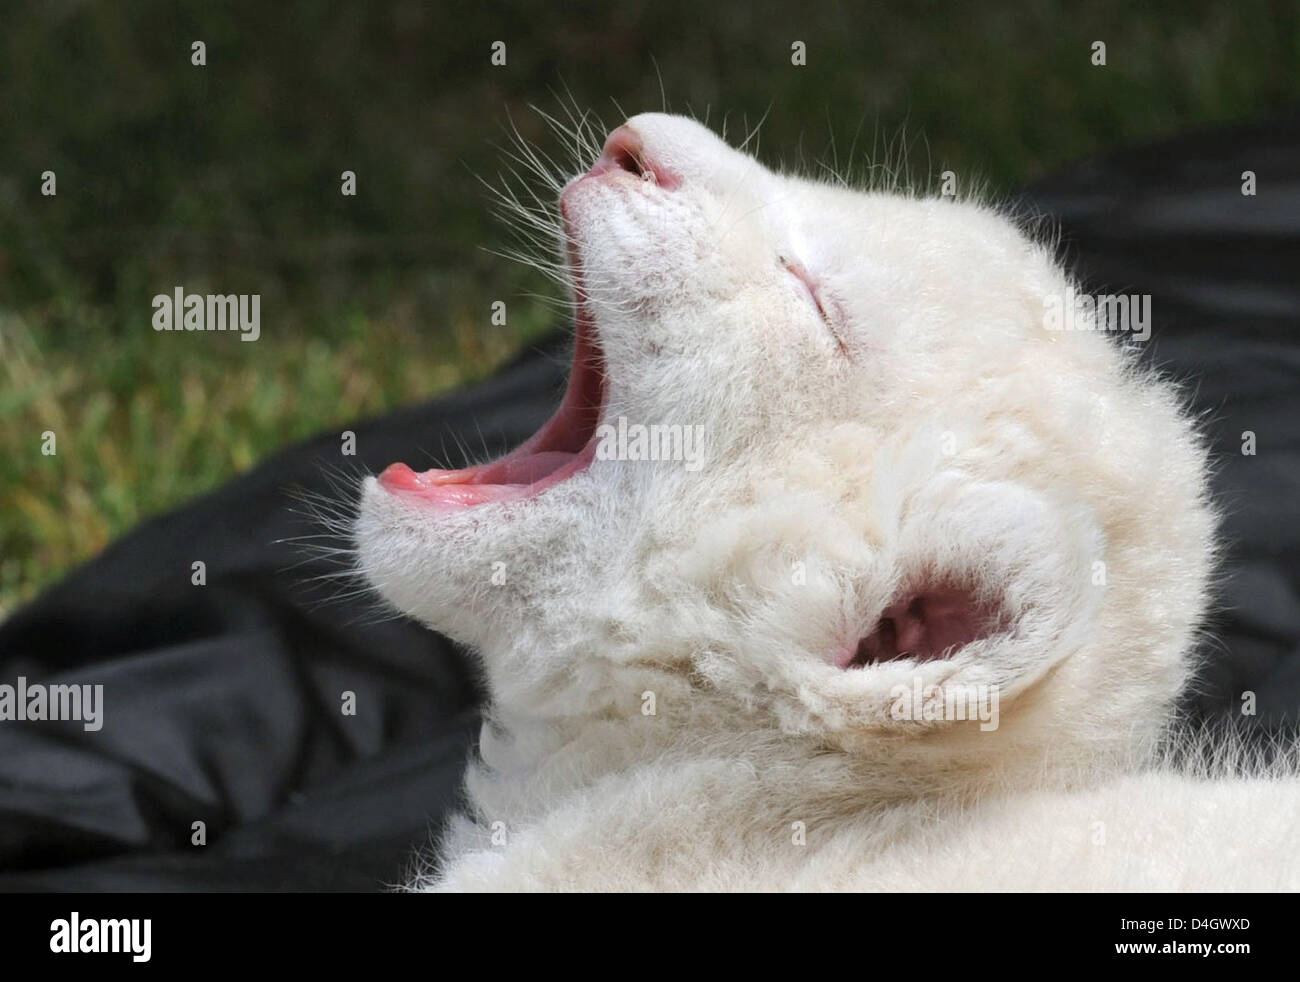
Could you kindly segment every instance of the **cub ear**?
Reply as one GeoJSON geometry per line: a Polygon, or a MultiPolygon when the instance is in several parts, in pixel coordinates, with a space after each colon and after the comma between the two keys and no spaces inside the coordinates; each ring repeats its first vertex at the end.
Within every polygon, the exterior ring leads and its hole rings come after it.
{"type": "Polygon", "coordinates": [[[1061,501],[1017,483],[975,480],[956,472],[942,472],[906,503],[892,548],[894,592],[871,610],[864,610],[857,644],[843,652],[836,664],[850,671],[911,664],[913,671],[962,682],[999,684],[1005,697],[1029,685],[1089,639],[1102,592],[1091,573],[1103,553],[1102,537],[1094,513],[1081,503],[1061,501]]]}
{"type": "Polygon", "coordinates": [[[941,573],[903,589],[896,600],[884,609],[872,630],[860,639],[855,649],[845,652],[849,657],[839,667],[854,668],[907,658],[922,662],[946,658],[961,648],[1005,629],[1005,613],[996,598],[982,597],[974,585],[944,579],[941,573]]]}

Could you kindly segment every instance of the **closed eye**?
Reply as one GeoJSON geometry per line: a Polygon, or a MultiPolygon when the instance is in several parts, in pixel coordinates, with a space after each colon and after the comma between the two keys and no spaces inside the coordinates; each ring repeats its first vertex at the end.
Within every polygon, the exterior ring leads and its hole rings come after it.
{"type": "Polygon", "coordinates": [[[781,255],[779,259],[784,268],[799,280],[804,286],[842,354],[846,357],[850,357],[838,325],[828,309],[828,305],[816,281],[802,264],[781,255]]]}

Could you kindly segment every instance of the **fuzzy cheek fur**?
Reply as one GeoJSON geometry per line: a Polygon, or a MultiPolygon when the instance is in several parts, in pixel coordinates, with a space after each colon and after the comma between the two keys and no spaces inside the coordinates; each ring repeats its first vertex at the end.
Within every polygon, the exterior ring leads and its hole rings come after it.
{"type": "MultiPolygon", "coordinates": [[[[393,606],[477,650],[493,697],[479,765],[469,773],[469,813],[448,836],[439,874],[451,885],[460,870],[508,869],[499,844],[483,839],[495,823],[529,842],[534,864],[596,820],[668,835],[642,812],[672,790],[693,826],[728,824],[742,854],[767,855],[755,839],[795,815],[847,836],[902,804],[1063,785],[1146,753],[1188,678],[1214,553],[1204,449],[1175,392],[1101,332],[1046,330],[1044,304],[1072,286],[1050,249],[985,205],[839,187],[770,172],[691,120],[645,114],[615,132],[590,175],[566,187],[556,231],[580,317],[597,346],[605,380],[601,420],[699,427],[701,461],[602,459],[536,495],[442,509],[368,478],[355,530],[364,574],[393,606]],[[998,724],[897,716],[898,692],[925,691],[929,700],[982,687],[999,692],[998,724]]],[[[584,885],[578,868],[549,885],[584,885]]],[[[504,871],[496,886],[524,885],[504,871]]]]}

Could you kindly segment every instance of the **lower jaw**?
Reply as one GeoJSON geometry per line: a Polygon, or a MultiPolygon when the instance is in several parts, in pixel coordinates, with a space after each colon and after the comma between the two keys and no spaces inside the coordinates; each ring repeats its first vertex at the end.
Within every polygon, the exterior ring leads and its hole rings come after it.
{"type": "Polygon", "coordinates": [[[379,483],[385,490],[413,498],[433,508],[446,511],[455,511],[485,504],[515,501],[535,496],[585,470],[594,460],[597,442],[593,437],[572,459],[538,480],[528,483],[475,483],[459,479],[467,476],[465,471],[440,471],[417,473],[403,463],[391,464],[379,477],[379,483]]]}

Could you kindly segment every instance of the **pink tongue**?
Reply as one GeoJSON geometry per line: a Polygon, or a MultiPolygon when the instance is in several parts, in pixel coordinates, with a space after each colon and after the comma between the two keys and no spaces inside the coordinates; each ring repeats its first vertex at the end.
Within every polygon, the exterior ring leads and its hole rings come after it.
{"type": "Polygon", "coordinates": [[[576,457],[576,454],[558,451],[550,451],[524,455],[515,459],[508,458],[501,461],[496,465],[485,468],[475,481],[476,484],[530,484],[553,473],[576,457]]]}

